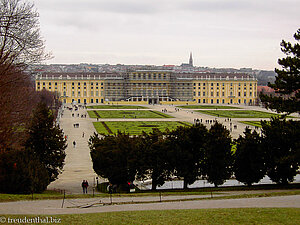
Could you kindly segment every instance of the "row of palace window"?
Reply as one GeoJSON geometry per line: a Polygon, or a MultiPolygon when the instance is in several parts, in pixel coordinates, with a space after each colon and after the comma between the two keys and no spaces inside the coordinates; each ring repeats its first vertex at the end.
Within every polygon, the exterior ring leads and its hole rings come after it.
{"type": "MultiPolygon", "coordinates": [[[[92,86],[89,88],[93,90],[95,88],[92,86]]],[[[80,85],[79,87],[78,85],[77,89],[81,89],[80,85]]],[[[95,89],[99,89],[98,85],[97,87],[96,85],[95,89]]],[[[72,87],[73,91],[75,88],[73,85],[72,87]]],[[[85,85],[84,88],[85,89],[87,89],[85,85]]],[[[103,86],[101,86],[101,89],[103,89],[103,86]]],[[[64,87],[64,90],[66,90],[66,87],[64,87]]]]}
{"type": "MultiPolygon", "coordinates": [[[[219,104],[225,104],[225,99],[223,99],[220,101],[219,99],[213,100],[215,99],[210,99],[210,101],[205,99],[202,99],[202,102],[201,101],[201,99],[198,99],[198,103],[207,103],[216,104],[214,103],[219,104]]],[[[242,103],[241,99],[238,99],[238,104],[241,104],[242,103]]],[[[247,104],[247,100],[245,98],[243,101],[244,104],[247,104]]],[[[251,98],[249,101],[249,104],[252,104],[253,103],[251,98]]],[[[233,104],[233,99],[230,99],[230,104],[233,104]]]]}
{"type": "Polygon", "coordinates": [[[165,83],[131,83],[131,87],[135,87],[135,86],[139,87],[150,86],[167,86],[167,84],[165,83]]]}
{"type": "MultiPolygon", "coordinates": [[[[95,81],[95,85],[98,86],[100,83],[96,82],[95,81]]],[[[45,86],[46,84],[46,82],[43,82],[42,85],[45,86]]],[[[48,85],[51,86],[52,84],[52,82],[49,82],[48,85]]],[[[63,82],[63,86],[66,86],[66,82],[63,82]]],[[[90,85],[93,86],[94,84],[94,82],[91,82],[90,85]]],[[[57,86],[58,84],[59,83],[55,82],[54,85],[57,86]]],[[[75,84],[75,82],[72,82],[72,86],[76,85],[75,84]]],[[[77,85],[80,86],[81,84],[82,83],[78,82],[77,85]]],[[[87,84],[88,83],[84,82],[83,85],[86,86],[87,84]]],[[[40,85],[40,82],[37,82],[37,85],[40,85]]],[[[101,83],[101,85],[102,87],[103,83],[101,83]]]]}
{"type": "MultiPolygon", "coordinates": [[[[207,87],[202,87],[203,90],[207,89],[205,88],[207,87]]],[[[211,90],[214,90],[214,87],[211,87],[211,90]]],[[[222,86],[222,90],[225,90],[224,86],[223,88],[222,86]]],[[[233,90],[232,86],[231,88],[230,86],[230,90],[233,90]]],[[[240,86],[239,88],[238,86],[238,90],[241,90],[240,86]]],[[[246,86],[245,88],[244,86],[244,90],[247,90],[246,86]]],[[[216,90],[219,90],[219,87],[217,87],[216,90]]],[[[250,87],[249,90],[252,90],[252,87],[250,87]]],[[[198,88],[199,89],[201,89],[200,85],[198,88]]],[[[192,88],[195,89],[196,89],[196,87],[192,88]]]]}
{"type": "Polygon", "coordinates": [[[138,95],[139,96],[141,95],[146,96],[147,92],[149,96],[150,95],[161,95],[165,96],[167,95],[167,91],[166,90],[162,90],[158,89],[159,90],[134,90],[132,91],[132,95],[134,96],[138,95]]]}
{"type": "MultiPolygon", "coordinates": [[[[142,90],[133,90],[132,93],[132,95],[147,95],[145,94],[152,95],[167,95],[167,91],[165,90],[142,90]]],[[[122,93],[115,91],[107,91],[107,95],[113,94],[114,95],[118,94],[122,94],[122,93]]],[[[177,92],[178,97],[179,96],[183,96],[188,95],[190,94],[187,92],[177,92]]],[[[99,96],[99,92],[97,90],[96,92],[92,91],[90,93],[91,98],[92,97],[94,97],[94,94],[95,92],[95,96],[99,96]]],[[[83,92],[78,91],[77,94],[77,96],[81,96],[81,93],[83,92]]],[[[87,92],[85,90],[83,93],[83,96],[87,96],[87,92]]],[[[206,96],[206,92],[202,92],[202,97],[204,97],[206,96]]],[[[210,97],[214,97],[214,92],[211,92],[211,93],[210,97]]],[[[63,94],[64,97],[66,97],[66,91],[64,91],[63,94]]],[[[73,90],[72,92],[72,96],[75,96],[75,92],[73,90]]],[[[219,97],[219,92],[216,92],[216,97],[219,97]]],[[[238,93],[238,97],[241,97],[241,93],[239,91],[238,93]]],[[[252,92],[250,92],[248,97],[252,97],[252,92]]],[[[225,96],[225,92],[222,92],[222,97],[224,97],[225,96]]],[[[200,93],[199,91],[197,96],[201,96],[201,92],[200,93]]],[[[230,92],[230,96],[233,96],[233,92],[230,92]]],[[[244,97],[246,97],[246,92],[244,92],[244,97]]],[[[101,92],[101,96],[103,96],[103,92],[101,92]]],[[[194,96],[196,96],[196,92],[194,92],[194,96]]],[[[253,97],[255,97],[255,92],[254,95],[253,97]]]]}
{"type": "MultiPolygon", "coordinates": [[[[210,87],[211,86],[215,86],[213,85],[216,84],[217,88],[219,85],[219,83],[210,83],[210,87]]],[[[198,84],[198,86],[201,86],[201,83],[195,83],[194,82],[194,86],[196,86],[198,84]]],[[[251,88],[253,86],[251,85],[256,86],[255,82],[254,84],[250,83],[251,84],[249,84],[251,88]]],[[[206,86],[206,83],[202,83],[204,87],[205,86],[206,86]]],[[[222,83],[222,86],[225,86],[225,83],[222,83]]],[[[230,86],[233,86],[233,83],[230,83],[230,86]]],[[[238,83],[238,86],[241,86],[241,83],[238,83]]],[[[247,83],[244,83],[244,86],[247,86],[247,83]]],[[[209,84],[207,84],[208,87],[209,85],[209,84]]]]}
{"type": "MultiPolygon", "coordinates": [[[[52,87],[50,86],[47,88],[50,90],[52,90],[52,87]]],[[[67,90],[66,87],[63,87],[63,90],[66,91],[67,90]]],[[[72,86],[72,90],[76,90],[75,89],[74,86],[72,86]]],[[[81,89],[78,85],[77,89],[80,90],[81,89]]],[[[38,91],[40,88],[40,86],[37,86],[38,91]]],[[[58,90],[58,88],[56,87],[53,89],[58,90]]],[[[91,87],[91,91],[92,90],[95,88],[91,87]]],[[[86,90],[86,87],[84,87],[84,90],[86,90]]],[[[98,88],[99,87],[96,87],[96,91],[98,88]]],[[[45,89],[45,87],[42,88],[45,89]]],[[[100,88],[103,89],[103,87],[100,88]]],[[[71,91],[73,92],[75,91],[71,91]]]]}
{"type": "MultiPolygon", "coordinates": [[[[202,96],[204,97],[206,96],[206,92],[203,92],[202,96]]],[[[209,93],[212,94],[209,96],[214,97],[214,92],[209,93]]],[[[244,93],[244,97],[248,96],[247,95],[247,92],[242,92],[244,93]]],[[[216,92],[216,97],[219,97],[219,92],[216,92]]],[[[238,97],[241,97],[241,92],[238,92],[238,97]]],[[[225,95],[225,92],[222,92],[222,97],[226,96],[225,95]]],[[[252,97],[252,96],[252,92],[249,92],[249,96],[252,97]]],[[[201,96],[201,91],[200,93],[199,91],[197,96],[201,96]]],[[[232,91],[231,93],[230,91],[230,96],[234,96],[232,91]]],[[[255,96],[256,94],[256,92],[254,92],[254,96],[253,97],[257,97],[255,96]]],[[[194,92],[194,96],[196,96],[196,92],[194,92]]]]}
{"type": "MultiPolygon", "coordinates": [[[[95,85],[97,86],[101,83],[96,82],[95,81],[95,85]]],[[[93,86],[94,84],[94,82],[91,82],[90,85],[93,86]]],[[[72,82],[72,86],[76,85],[75,84],[75,82],[72,82]]],[[[82,83],[78,82],[77,85],[80,86],[81,84],[82,83]]],[[[85,82],[83,84],[85,86],[88,84],[85,82]]],[[[66,85],[65,81],[64,83],[64,87],[66,85]]],[[[103,83],[100,84],[103,85],[103,83]]]]}
{"type": "MultiPolygon", "coordinates": [[[[132,83],[132,85],[142,85],[146,86],[147,85],[151,85],[155,86],[157,84],[155,83],[132,83]]],[[[186,85],[188,86],[191,84],[187,83],[177,83],[178,86],[182,86],[186,85]]],[[[194,83],[194,86],[199,85],[197,86],[201,86],[201,83],[194,83]]],[[[158,83],[159,87],[161,85],[166,86],[166,83],[160,84],[162,83],[158,83]]],[[[95,85],[97,86],[101,83],[95,82],[95,85]]],[[[45,86],[46,84],[46,82],[43,82],[42,85],[45,86]]],[[[63,86],[66,86],[66,82],[63,82],[63,86]]],[[[78,82],[77,85],[80,86],[81,84],[81,82],[78,82]]],[[[88,84],[85,82],[82,84],[85,86],[88,84]]],[[[94,84],[94,82],[91,82],[90,85],[93,86],[94,84]]],[[[206,83],[202,83],[202,86],[206,86],[206,83]]],[[[52,84],[53,83],[49,82],[48,85],[51,86],[52,84]]],[[[76,85],[75,84],[75,82],[72,82],[72,86],[76,85]]],[[[56,82],[54,84],[56,86],[59,84],[56,82]]],[[[212,82],[210,86],[214,86],[214,82],[213,84],[212,82]]],[[[219,85],[219,83],[216,83],[217,88],[219,85]]],[[[40,85],[40,82],[37,82],[37,85],[40,85]]],[[[225,86],[225,83],[222,83],[222,86],[225,86]]],[[[230,86],[233,86],[233,83],[230,83],[230,86]]],[[[238,83],[238,86],[241,86],[241,83],[238,83]]],[[[244,86],[247,86],[247,83],[244,83],[244,86]]],[[[250,87],[252,87],[252,83],[250,83],[250,87]]],[[[102,81],[101,86],[103,86],[103,82],[102,81]]],[[[115,85],[115,83],[110,84],[113,85],[115,85]]],[[[253,85],[256,86],[256,84],[253,85]]]]}
{"type": "Polygon", "coordinates": [[[166,79],[167,77],[167,75],[165,74],[143,74],[137,73],[139,74],[134,74],[132,75],[132,79],[166,79]]]}
{"type": "MultiPolygon", "coordinates": [[[[90,94],[91,97],[94,97],[94,93],[96,97],[98,97],[100,93],[102,97],[103,95],[103,91],[99,92],[100,91],[91,91],[90,94]]],[[[66,91],[63,91],[63,97],[66,97],[67,96],[66,91]]],[[[85,97],[87,96],[87,92],[85,90],[83,93],[84,98],[85,97]]],[[[73,98],[75,95],[75,91],[72,91],[71,94],[73,98]]],[[[81,96],[82,92],[78,91],[77,94],[77,96],[81,96]]]]}
{"type": "MultiPolygon", "coordinates": [[[[90,99],[90,103],[104,103],[104,100],[102,99],[90,99]]],[[[87,103],[87,99],[83,99],[83,102],[81,102],[81,99],[72,99],[72,102],[76,101],[80,104],[81,103],[85,103],[86,104],[87,103]]],[[[63,102],[65,103],[68,101],[65,99],[63,99],[63,102]]]]}

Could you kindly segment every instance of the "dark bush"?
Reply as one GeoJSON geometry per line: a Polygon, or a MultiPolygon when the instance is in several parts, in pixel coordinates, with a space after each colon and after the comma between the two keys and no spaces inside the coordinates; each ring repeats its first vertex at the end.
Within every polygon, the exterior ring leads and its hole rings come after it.
{"type": "Polygon", "coordinates": [[[7,151],[2,151],[0,154],[0,192],[5,193],[22,193],[26,194],[31,193],[39,193],[45,190],[49,182],[49,179],[47,171],[43,165],[39,161],[30,151],[26,150],[9,150],[7,151]]]}

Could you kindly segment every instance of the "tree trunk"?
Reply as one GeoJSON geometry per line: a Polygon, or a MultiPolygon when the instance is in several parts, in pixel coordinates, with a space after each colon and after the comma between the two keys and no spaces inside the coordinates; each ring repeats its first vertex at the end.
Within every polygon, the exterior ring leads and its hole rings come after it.
{"type": "Polygon", "coordinates": [[[157,183],[155,179],[152,179],[152,191],[156,191],[157,183]]]}
{"type": "Polygon", "coordinates": [[[187,189],[188,189],[188,184],[186,180],[184,180],[184,187],[182,188],[187,189]]]}

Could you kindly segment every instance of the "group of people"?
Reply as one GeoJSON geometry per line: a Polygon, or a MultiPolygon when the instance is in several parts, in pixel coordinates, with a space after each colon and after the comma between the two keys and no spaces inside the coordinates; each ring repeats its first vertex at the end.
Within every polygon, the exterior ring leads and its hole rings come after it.
{"type": "Polygon", "coordinates": [[[194,124],[197,124],[202,123],[202,119],[200,119],[196,118],[195,120],[194,118],[194,124]]]}
{"type": "MultiPolygon", "coordinates": [[[[77,115],[77,117],[86,118],[86,114],[81,114],[81,116],[78,112],[77,115]]],[[[74,113],[70,114],[73,116],[71,117],[75,117],[75,114],[74,113]]]]}
{"type": "Polygon", "coordinates": [[[212,124],[213,122],[217,122],[216,118],[215,120],[205,120],[205,123],[208,124],[212,124]]]}
{"type": "Polygon", "coordinates": [[[87,180],[83,180],[81,185],[83,190],[83,194],[87,194],[87,189],[89,185],[87,180]]]}

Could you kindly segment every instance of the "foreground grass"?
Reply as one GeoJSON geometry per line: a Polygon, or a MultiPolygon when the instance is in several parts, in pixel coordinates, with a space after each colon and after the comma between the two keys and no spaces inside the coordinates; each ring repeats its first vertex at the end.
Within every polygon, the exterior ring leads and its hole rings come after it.
{"type": "Polygon", "coordinates": [[[130,133],[128,134],[133,135],[138,135],[142,133],[142,131],[146,132],[147,133],[151,132],[153,128],[157,128],[162,131],[164,131],[168,128],[169,130],[173,130],[177,128],[179,126],[190,126],[191,124],[186,122],[168,121],[163,122],[157,121],[140,121],[132,122],[128,121],[120,122],[114,122],[110,121],[112,122],[95,122],[93,123],[95,128],[98,133],[102,134],[117,133],[118,131],[130,133]],[[109,130],[106,130],[108,126],[109,130]]]}
{"type": "Polygon", "coordinates": [[[238,107],[229,106],[213,105],[184,105],[180,106],[176,106],[179,108],[192,109],[241,109],[238,107]]]}
{"type": "Polygon", "coordinates": [[[197,111],[197,112],[206,114],[218,117],[235,118],[270,118],[275,116],[279,116],[279,114],[265,112],[252,110],[202,110],[197,111]]]}
{"type": "Polygon", "coordinates": [[[94,106],[87,106],[88,109],[145,109],[148,108],[143,106],[127,105],[96,105],[94,106]]]}
{"type": "Polygon", "coordinates": [[[100,110],[98,111],[88,111],[89,116],[92,118],[124,118],[128,119],[141,118],[173,118],[173,117],[163,113],[157,111],[147,110],[104,110],[100,110]]]}
{"type": "MultiPolygon", "coordinates": [[[[295,224],[300,224],[300,209],[296,208],[244,208],[240,209],[204,209],[182,210],[157,210],[149,211],[111,212],[87,214],[54,215],[40,216],[42,219],[47,217],[50,218],[60,219],[62,224],[142,224],[199,224],[295,224]]],[[[37,217],[33,215],[7,215],[6,218],[31,218],[37,217]]]]}

